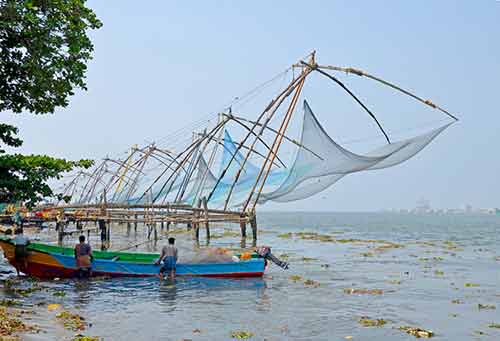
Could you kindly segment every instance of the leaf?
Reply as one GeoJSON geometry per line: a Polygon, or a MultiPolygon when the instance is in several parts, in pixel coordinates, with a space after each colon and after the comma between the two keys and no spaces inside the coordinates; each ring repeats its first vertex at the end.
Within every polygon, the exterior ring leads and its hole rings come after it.
{"type": "Polygon", "coordinates": [[[288,278],[291,280],[295,282],[303,280],[301,279],[303,278],[299,275],[292,275],[288,278]]]}
{"type": "Polygon", "coordinates": [[[246,331],[237,330],[232,332],[231,335],[232,338],[243,339],[247,339],[253,337],[254,335],[253,333],[246,331]]]}
{"type": "Polygon", "coordinates": [[[478,309],[480,310],[484,310],[489,309],[487,310],[492,310],[496,309],[496,306],[491,304],[478,304],[478,309]]]}
{"type": "Polygon", "coordinates": [[[360,289],[350,288],[347,288],[343,289],[344,293],[349,294],[365,294],[376,295],[380,295],[384,293],[384,291],[380,289],[360,289]]]}
{"type": "Polygon", "coordinates": [[[56,310],[62,307],[61,306],[60,304],[48,304],[47,309],[50,311],[56,310]]]}
{"type": "Polygon", "coordinates": [[[397,329],[404,331],[409,334],[414,336],[418,338],[422,337],[423,338],[429,338],[435,335],[433,331],[422,329],[417,327],[403,326],[402,326],[397,329]]]}
{"type": "Polygon", "coordinates": [[[386,324],[387,322],[386,320],[382,319],[371,319],[367,317],[361,317],[358,321],[361,325],[365,327],[382,326],[386,324]]]}
{"type": "Polygon", "coordinates": [[[56,318],[62,321],[63,323],[64,328],[74,331],[79,331],[83,330],[87,327],[87,323],[86,323],[84,318],[77,314],[70,313],[69,311],[63,310],[58,315],[57,313],[56,318]]]}
{"type": "Polygon", "coordinates": [[[304,281],[304,283],[306,286],[315,287],[319,287],[320,285],[320,283],[316,281],[309,279],[308,279],[304,281]]]}

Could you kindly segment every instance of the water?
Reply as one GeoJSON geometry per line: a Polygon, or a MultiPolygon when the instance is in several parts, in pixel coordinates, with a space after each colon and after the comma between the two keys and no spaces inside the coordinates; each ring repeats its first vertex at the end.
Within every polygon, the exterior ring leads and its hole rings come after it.
{"type": "MultiPolygon", "coordinates": [[[[42,282],[46,287],[66,291],[66,297],[55,297],[47,292],[37,292],[25,299],[26,306],[39,302],[58,303],[85,316],[92,325],[84,334],[101,336],[106,340],[229,340],[233,331],[241,330],[253,333],[253,340],[341,340],[348,336],[355,340],[412,340],[416,338],[397,329],[405,324],[435,331],[435,340],[500,340],[500,330],[487,327],[492,323],[500,323],[500,217],[487,215],[405,215],[381,213],[263,213],[259,215],[259,244],[272,246],[275,255],[286,254],[291,265],[288,272],[271,265],[264,278],[238,280],[222,279],[180,278],[160,284],[158,279],[119,279],[95,281],[76,281],[42,282]],[[334,243],[303,239],[298,236],[283,239],[282,233],[305,231],[332,236],[345,241],[334,243]],[[387,324],[380,327],[363,327],[357,321],[363,316],[386,319],[387,324]],[[344,293],[347,288],[385,290],[382,295],[344,293]],[[400,244],[400,248],[375,249],[384,245],[381,241],[400,244]],[[479,309],[478,304],[496,305],[496,309],[479,309]],[[303,284],[308,279],[318,282],[319,286],[303,284]],[[291,280],[292,275],[302,276],[300,280],[291,280]],[[354,242],[349,239],[361,240],[373,242],[354,242]],[[480,285],[468,287],[466,282],[480,285]],[[459,299],[460,305],[451,302],[459,299]]],[[[48,340],[72,336],[59,328],[42,306],[33,321],[40,323],[45,332],[26,339],[48,340]]],[[[194,254],[192,241],[185,235],[178,235],[181,260],[194,254]]],[[[237,247],[239,238],[230,236],[211,240],[211,246],[237,247]]],[[[2,290],[0,297],[12,297],[12,293],[2,290]]],[[[8,268],[3,259],[0,270],[5,272],[8,268]]],[[[130,239],[119,243],[133,243],[130,239]]]]}

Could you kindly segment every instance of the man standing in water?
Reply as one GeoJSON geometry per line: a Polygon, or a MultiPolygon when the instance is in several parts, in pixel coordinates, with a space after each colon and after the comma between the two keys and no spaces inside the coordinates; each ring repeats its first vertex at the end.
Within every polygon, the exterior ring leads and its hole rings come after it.
{"type": "Polygon", "coordinates": [[[159,265],[163,260],[163,265],[160,269],[160,276],[162,279],[165,275],[165,272],[169,273],[170,277],[173,279],[175,276],[176,266],[178,255],[178,249],[174,246],[175,242],[175,238],[171,237],[168,240],[168,245],[164,246],[161,253],[160,258],[154,264],[159,265]]]}
{"type": "Polygon", "coordinates": [[[85,243],[85,236],[81,235],[79,238],[79,243],[75,247],[75,252],[76,264],[78,271],[78,278],[87,278],[91,276],[91,267],[92,253],[91,246],[87,243],[85,243]]]}

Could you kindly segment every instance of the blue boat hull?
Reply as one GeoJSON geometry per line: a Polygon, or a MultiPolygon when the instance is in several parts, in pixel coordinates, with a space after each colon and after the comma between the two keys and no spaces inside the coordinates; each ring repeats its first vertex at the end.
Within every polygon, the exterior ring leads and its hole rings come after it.
{"type": "MultiPolygon", "coordinates": [[[[238,262],[216,263],[198,263],[194,264],[178,263],[176,267],[176,275],[181,276],[198,276],[221,277],[245,277],[262,276],[265,269],[265,262],[263,258],[254,258],[238,262]]],[[[98,259],[94,259],[92,263],[92,272],[94,276],[106,275],[107,276],[126,276],[137,277],[158,276],[161,265],[126,262],[98,259]]],[[[74,257],[58,254],[51,254],[64,269],[76,271],[76,261],[74,257]]]]}

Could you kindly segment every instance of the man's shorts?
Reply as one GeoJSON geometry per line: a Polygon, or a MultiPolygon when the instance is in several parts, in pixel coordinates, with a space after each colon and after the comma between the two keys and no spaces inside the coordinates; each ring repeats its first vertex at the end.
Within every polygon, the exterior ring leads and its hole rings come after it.
{"type": "Polygon", "coordinates": [[[171,271],[176,269],[176,262],[175,257],[169,256],[164,258],[163,265],[160,270],[161,273],[167,272],[171,272],[171,271]]]}

